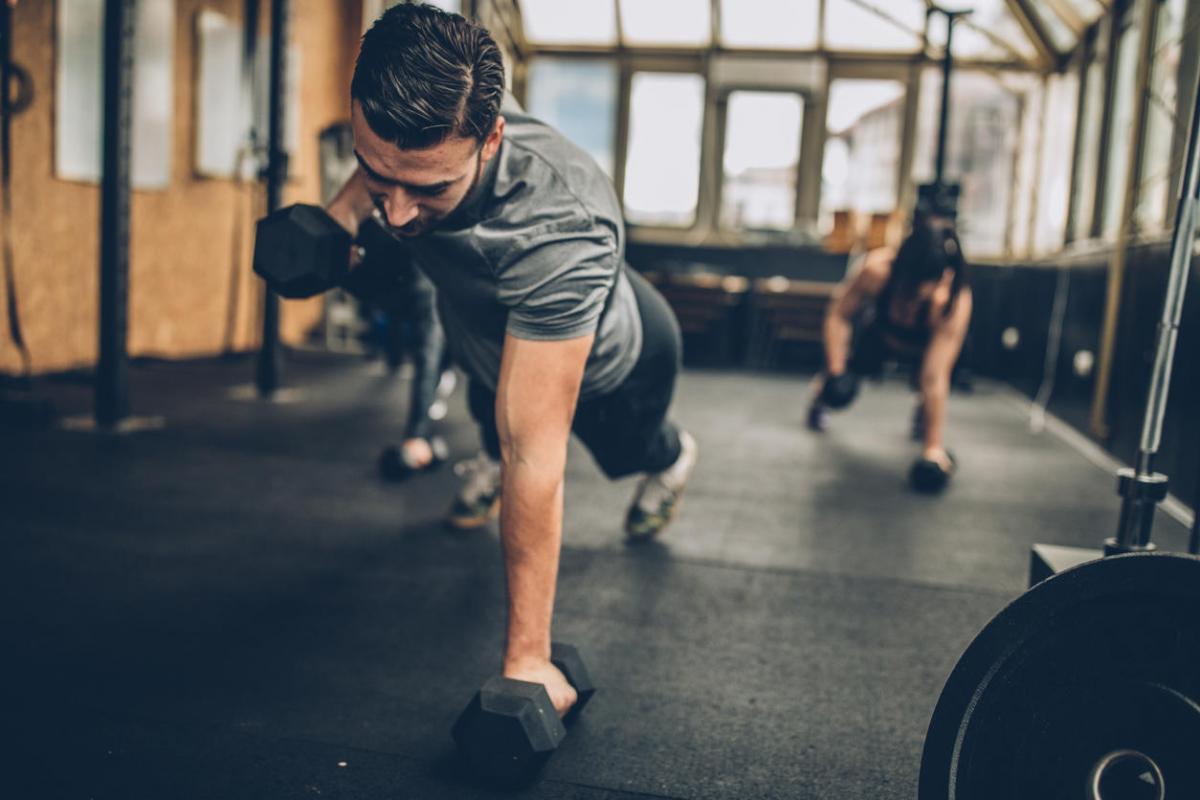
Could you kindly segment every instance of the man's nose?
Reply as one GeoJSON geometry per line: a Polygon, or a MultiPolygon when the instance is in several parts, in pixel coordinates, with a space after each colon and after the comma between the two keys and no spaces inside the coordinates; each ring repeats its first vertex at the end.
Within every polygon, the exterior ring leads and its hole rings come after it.
{"type": "Polygon", "coordinates": [[[398,190],[391,193],[385,198],[384,207],[387,223],[394,228],[399,228],[403,227],[417,218],[419,211],[417,204],[402,190],[398,190]]]}

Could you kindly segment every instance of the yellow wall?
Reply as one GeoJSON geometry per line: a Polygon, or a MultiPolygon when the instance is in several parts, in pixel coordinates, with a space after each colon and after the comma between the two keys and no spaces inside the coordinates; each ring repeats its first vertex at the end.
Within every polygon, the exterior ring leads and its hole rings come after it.
{"type": "MultiPolygon", "coordinates": [[[[132,207],[128,346],[132,355],[191,357],[253,347],[257,340],[261,285],[249,268],[254,218],[263,212],[263,191],[258,185],[239,186],[231,181],[196,177],[192,170],[194,146],[194,27],[197,11],[208,7],[239,20],[243,0],[177,0],[173,155],[171,187],[163,191],[134,191],[132,207]]],[[[96,358],[99,187],[59,180],[53,176],[55,28],[55,1],[18,2],[15,9],[14,60],[31,71],[37,93],[33,105],[13,121],[13,224],[17,290],[22,325],[36,372],[47,372],[91,365],[96,358]]],[[[294,179],[287,189],[286,202],[319,201],[318,132],[347,116],[349,80],[361,27],[360,4],[346,0],[292,0],[292,40],[302,51],[300,151],[292,156],[294,179]]],[[[285,303],[282,328],[285,340],[295,342],[320,319],[320,299],[285,303]]],[[[8,338],[5,304],[0,302],[0,372],[18,372],[21,360],[8,338]]]]}

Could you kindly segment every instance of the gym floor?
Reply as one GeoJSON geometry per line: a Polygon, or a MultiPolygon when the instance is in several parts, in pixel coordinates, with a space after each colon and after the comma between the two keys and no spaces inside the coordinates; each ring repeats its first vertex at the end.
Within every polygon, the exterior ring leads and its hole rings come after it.
{"type": "MultiPolygon", "coordinates": [[[[457,483],[449,468],[397,486],[380,483],[373,468],[378,449],[398,434],[407,385],[354,358],[299,353],[285,375],[303,402],[267,404],[232,399],[227,391],[252,371],[249,361],[140,364],[131,374],[136,411],[165,415],[166,429],[115,438],[63,431],[6,431],[0,474],[5,534],[0,539],[0,615],[6,675],[0,690],[10,740],[0,793],[13,799],[475,798],[492,796],[464,775],[447,733],[459,710],[499,663],[504,593],[495,527],[468,534],[447,532],[439,522],[457,483]]],[[[868,384],[859,402],[819,437],[802,429],[805,380],[795,376],[689,371],[679,385],[675,416],[700,442],[700,459],[677,520],[661,544],[626,546],[620,525],[635,482],[607,483],[582,449],[572,445],[556,637],[582,646],[600,690],[536,784],[518,796],[537,798],[912,798],[924,732],[941,685],[973,634],[1024,587],[1032,542],[1095,546],[1115,528],[1114,478],[1051,434],[1031,435],[1020,401],[1008,389],[981,382],[972,394],[952,397],[949,439],[962,468],[948,494],[936,499],[908,494],[903,478],[917,448],[907,437],[912,400],[902,383],[868,384]]],[[[477,445],[459,391],[443,428],[457,457],[472,455],[477,445]]],[[[62,410],[85,412],[91,400],[87,385],[60,381],[47,385],[62,410]]],[[[1163,546],[1183,548],[1185,528],[1161,513],[1155,536],[1163,546]]]]}

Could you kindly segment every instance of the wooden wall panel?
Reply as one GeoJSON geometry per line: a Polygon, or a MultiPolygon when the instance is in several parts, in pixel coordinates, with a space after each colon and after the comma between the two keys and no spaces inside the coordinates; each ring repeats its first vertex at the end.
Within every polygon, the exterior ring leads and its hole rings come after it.
{"type": "MultiPolygon", "coordinates": [[[[240,19],[242,0],[178,0],[177,15],[172,183],[167,190],[134,192],[131,231],[129,353],[180,358],[253,348],[257,340],[261,285],[249,270],[254,218],[262,213],[262,187],[197,177],[193,174],[195,71],[193,54],[195,14],[206,7],[240,19]]],[[[53,176],[54,1],[18,2],[15,12],[14,59],[31,71],[37,92],[33,106],[14,120],[13,218],[15,259],[21,321],[37,373],[89,366],[96,356],[99,187],[59,180],[53,176]]],[[[292,41],[301,49],[301,146],[293,161],[295,178],[286,192],[287,202],[315,202],[319,199],[318,131],[348,115],[348,87],[361,26],[359,4],[340,0],[293,0],[292,41]]],[[[320,319],[320,300],[285,304],[282,327],[285,341],[296,342],[320,319]]],[[[0,304],[0,372],[15,372],[21,367],[18,354],[8,338],[4,304],[0,304]]]]}

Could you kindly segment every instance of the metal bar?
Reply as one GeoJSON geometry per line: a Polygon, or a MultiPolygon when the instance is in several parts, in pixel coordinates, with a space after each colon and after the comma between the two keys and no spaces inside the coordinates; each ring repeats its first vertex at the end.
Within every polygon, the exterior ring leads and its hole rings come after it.
{"type": "MultiPolygon", "coordinates": [[[[271,0],[270,69],[268,115],[267,211],[271,212],[282,207],[282,195],[288,172],[288,156],[284,142],[286,70],[289,0],[271,0]]],[[[280,312],[278,296],[267,287],[264,297],[262,340],[257,365],[256,383],[260,397],[270,398],[281,383],[281,351],[279,334],[280,312]]]]}
{"type": "Polygon", "coordinates": [[[1040,106],[1038,110],[1037,141],[1034,154],[1033,184],[1030,188],[1030,202],[1028,211],[1027,226],[1026,252],[1031,258],[1034,254],[1037,236],[1036,225],[1040,208],[1040,202],[1039,179],[1044,168],[1043,159],[1047,123],[1046,119],[1049,107],[1050,83],[1049,77],[1043,77],[1042,82],[1042,90],[1040,106]]]}
{"type": "MultiPolygon", "coordinates": [[[[1153,462],[1161,442],[1162,429],[1168,398],[1175,350],[1188,280],[1190,276],[1196,225],[1197,201],[1200,196],[1200,75],[1193,92],[1194,99],[1184,172],[1181,179],[1170,253],[1170,265],[1162,312],[1157,330],[1157,339],[1134,475],[1122,482],[1123,506],[1115,542],[1117,550],[1144,549],[1150,546],[1151,527],[1159,494],[1149,494],[1148,489],[1160,487],[1161,496],[1166,494],[1166,477],[1154,473],[1153,462]]],[[[1189,547],[1195,547],[1197,533],[1194,525],[1189,547]]],[[[1147,11],[1146,23],[1152,21],[1152,8],[1147,11]]]]}
{"type": "MultiPolygon", "coordinates": [[[[1122,210],[1109,268],[1105,313],[1099,351],[1099,361],[1090,422],[1093,432],[1105,439],[1108,435],[1108,394],[1110,389],[1116,338],[1128,251],[1140,180],[1141,153],[1145,136],[1147,99],[1150,74],[1150,55],[1152,51],[1157,2],[1143,1],[1143,15],[1139,41],[1139,56],[1133,97],[1138,106],[1128,140],[1129,156],[1122,210]]],[[[1109,57],[1115,68],[1119,61],[1117,46],[1110,48],[1109,57]]],[[[1097,218],[1103,220],[1103,203],[1098,204],[1097,218]]],[[[1137,8],[1131,8],[1129,13],[1136,13],[1137,8]]]]}
{"type": "Polygon", "coordinates": [[[934,181],[940,185],[944,183],[944,177],[949,119],[950,85],[953,67],[952,42],[955,15],[946,13],[947,25],[945,50],[942,61],[942,81],[939,116],[939,122],[935,160],[934,181]]]}
{"type": "Polygon", "coordinates": [[[107,0],[105,6],[103,91],[104,95],[100,232],[99,320],[99,351],[95,385],[94,416],[98,428],[112,429],[127,417],[129,412],[127,343],[130,199],[130,168],[134,11],[134,0],[107,0]]]}
{"type": "MultiPolygon", "coordinates": [[[[1139,449],[1139,470],[1156,454],[1161,444],[1163,421],[1166,409],[1175,348],[1191,264],[1195,235],[1197,195],[1200,184],[1200,103],[1196,103],[1193,110],[1186,168],[1181,183],[1170,256],[1170,269],[1162,313],[1157,332],[1156,353],[1152,371],[1139,449]]],[[[1196,96],[1200,98],[1200,83],[1198,83],[1196,96]]]]}
{"type": "Polygon", "coordinates": [[[1059,17],[1077,37],[1087,28],[1087,22],[1076,11],[1071,5],[1063,0],[1043,0],[1044,4],[1050,7],[1052,13],[1056,13],[1059,17]]]}

